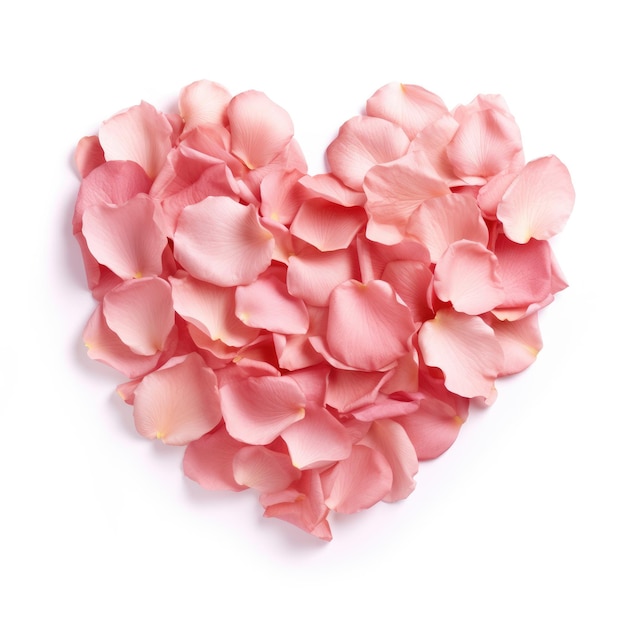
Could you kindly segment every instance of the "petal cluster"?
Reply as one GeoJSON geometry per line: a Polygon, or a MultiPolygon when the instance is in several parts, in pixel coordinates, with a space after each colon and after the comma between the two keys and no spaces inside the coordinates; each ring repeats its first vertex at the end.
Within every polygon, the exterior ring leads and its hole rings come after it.
{"type": "Polygon", "coordinates": [[[327,149],[328,172],[310,176],[288,113],[258,90],[232,95],[221,85],[201,80],[181,90],[178,112],[166,114],[143,102],[104,121],[97,136],[81,138],[75,155],[82,182],[72,222],[96,307],[83,333],[89,356],[121,371],[128,379],[117,391],[132,408],[136,429],[142,436],[185,447],[184,474],[209,490],[257,490],[266,517],[282,519],[323,540],[331,540],[330,513],[346,514],[407,497],[413,491],[419,462],[440,456],[454,441],[467,417],[471,398],[494,402],[497,378],[528,368],[542,347],[537,315],[566,284],[547,241],[562,229],[575,203],[569,171],[554,155],[525,162],[518,127],[501,96],[483,95],[450,111],[439,97],[419,86],[394,83],[382,87],[366,102],[365,113],[346,121],[327,149]]]}

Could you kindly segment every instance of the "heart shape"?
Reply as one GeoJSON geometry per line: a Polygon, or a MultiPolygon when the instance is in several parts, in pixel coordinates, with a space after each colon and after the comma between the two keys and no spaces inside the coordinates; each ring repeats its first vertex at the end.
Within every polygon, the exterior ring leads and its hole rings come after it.
{"type": "Polygon", "coordinates": [[[519,129],[501,96],[483,96],[450,112],[438,96],[416,85],[387,84],[366,101],[366,112],[345,122],[327,149],[328,173],[309,176],[288,113],[260,92],[248,91],[232,97],[223,86],[201,80],[181,90],[178,113],[164,114],[143,101],[103,122],[98,135],[80,139],[75,158],[82,180],[72,223],[97,306],[83,333],[89,356],[117,369],[130,379],[117,390],[132,408],[136,430],[145,437],[185,447],[184,474],[208,489],[258,489],[265,516],[281,518],[320,538],[330,540],[329,512],[354,513],[382,501],[402,500],[412,492],[419,461],[437,457],[452,444],[467,417],[470,398],[495,399],[495,380],[530,366],[542,345],[536,314],[566,285],[547,240],[562,229],[574,205],[574,192],[567,168],[553,155],[525,162],[519,129]]]}

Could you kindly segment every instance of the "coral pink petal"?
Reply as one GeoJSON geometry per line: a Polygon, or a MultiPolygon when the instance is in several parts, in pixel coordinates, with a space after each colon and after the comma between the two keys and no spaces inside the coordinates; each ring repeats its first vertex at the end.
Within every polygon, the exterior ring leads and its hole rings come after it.
{"type": "Polygon", "coordinates": [[[360,443],[370,446],[384,455],[392,470],[393,480],[390,492],[382,499],[387,502],[394,502],[407,497],[415,488],[414,476],[418,470],[418,459],[411,441],[403,427],[398,423],[392,420],[381,420],[373,423],[367,434],[360,443]]]}
{"type": "Polygon", "coordinates": [[[349,120],[341,126],[337,138],[330,143],[327,150],[327,158],[331,172],[348,186],[358,191],[362,189],[363,181],[366,173],[374,165],[394,160],[404,155],[407,151],[410,143],[408,138],[400,126],[381,118],[364,116],[358,116],[349,120]]]}
{"type": "Polygon", "coordinates": [[[417,85],[408,85],[397,83],[391,83],[376,91],[368,100],[366,106],[367,115],[378,117],[391,121],[402,127],[411,140],[425,127],[448,113],[448,109],[442,100],[436,95],[417,85]]]}
{"type": "Polygon", "coordinates": [[[231,98],[229,92],[222,86],[214,82],[206,80],[199,80],[183,88],[179,95],[179,110],[185,124],[184,129],[186,133],[193,128],[208,124],[215,124],[226,125],[227,119],[226,110],[231,98]]]}
{"type": "Polygon", "coordinates": [[[263,493],[270,493],[286,489],[293,482],[300,478],[301,472],[292,465],[289,455],[271,450],[263,446],[245,446],[236,453],[233,459],[233,469],[235,481],[241,485],[258,490],[263,493]]]}
{"type": "Polygon", "coordinates": [[[247,488],[235,481],[233,470],[233,460],[235,456],[246,444],[233,439],[223,425],[198,439],[190,442],[185,451],[183,462],[183,469],[186,476],[198,483],[204,488],[210,490],[224,490],[241,491],[247,488]]]}
{"type": "Polygon", "coordinates": [[[548,239],[561,231],[573,210],[575,195],[569,172],[563,163],[555,155],[531,161],[526,165],[504,193],[497,210],[497,217],[503,223],[504,231],[508,238],[517,243],[524,244],[531,238],[542,240],[548,239]]]}
{"type": "Polygon", "coordinates": [[[311,247],[290,257],[287,274],[287,287],[290,294],[303,300],[308,304],[321,307],[328,306],[330,295],[335,287],[357,275],[357,259],[353,248],[326,252],[321,252],[315,248],[311,247]]]}
{"type": "Polygon", "coordinates": [[[274,246],[274,240],[270,232],[261,226],[256,208],[252,205],[244,206],[227,197],[209,197],[199,203],[185,207],[180,215],[174,238],[174,253],[177,260],[193,276],[220,286],[233,286],[250,283],[270,265],[274,246]]]}
{"type": "Polygon", "coordinates": [[[352,242],[357,232],[365,225],[367,218],[362,208],[358,207],[343,207],[321,200],[316,199],[304,201],[294,219],[291,228],[292,234],[314,246],[323,252],[347,248],[352,242]]]}
{"type": "Polygon", "coordinates": [[[493,329],[496,337],[502,347],[504,354],[504,364],[501,371],[501,375],[508,375],[517,373],[525,369],[535,361],[537,355],[543,346],[538,320],[538,314],[534,313],[513,321],[500,321],[496,319],[491,319],[487,321],[493,329]]]}
{"type": "Polygon", "coordinates": [[[430,257],[427,248],[418,242],[408,239],[404,239],[400,243],[392,245],[385,245],[371,241],[363,236],[359,235],[356,240],[360,271],[363,282],[382,278],[388,264],[394,261],[408,261],[430,265],[430,257]]]}
{"type": "Polygon", "coordinates": [[[383,454],[370,447],[362,445],[354,445],[350,456],[346,459],[338,462],[334,467],[323,474],[322,479],[327,507],[339,513],[350,514],[369,508],[387,496],[393,486],[393,470],[383,454]]]}
{"type": "Polygon", "coordinates": [[[470,315],[478,315],[486,312],[500,305],[504,301],[505,293],[499,271],[498,259],[495,254],[479,243],[465,240],[460,240],[450,245],[437,264],[434,273],[434,288],[437,295],[443,302],[451,302],[455,310],[470,315]]]}
{"type": "Polygon", "coordinates": [[[448,187],[423,152],[412,152],[390,163],[377,165],[370,169],[365,177],[364,188],[367,198],[365,207],[369,215],[367,234],[370,239],[387,245],[400,243],[405,235],[407,223],[411,215],[425,200],[451,193],[448,187]]]}
{"type": "Polygon", "coordinates": [[[522,145],[519,129],[512,117],[494,109],[486,109],[469,114],[461,119],[459,128],[448,146],[448,156],[456,174],[471,184],[475,182],[482,184],[489,178],[514,166],[522,154],[522,145]]]}
{"type": "Polygon", "coordinates": [[[347,207],[364,205],[366,199],[365,194],[361,191],[356,191],[346,186],[336,177],[333,174],[327,173],[313,176],[303,176],[300,180],[300,184],[308,193],[310,197],[318,197],[338,205],[347,207]]]}
{"type": "Polygon", "coordinates": [[[432,317],[433,311],[432,299],[433,291],[433,274],[428,265],[417,261],[392,261],[386,265],[381,279],[390,284],[412,313],[413,319],[416,323],[422,322],[432,317]]]}
{"type": "Polygon", "coordinates": [[[289,377],[261,376],[234,381],[221,387],[222,408],[227,429],[232,437],[250,444],[263,445],[270,443],[290,425],[304,418],[306,401],[305,395],[299,385],[289,377]]]}
{"type": "Polygon", "coordinates": [[[134,106],[114,116],[102,124],[99,133],[100,141],[107,161],[118,160],[122,161],[129,160],[139,164],[150,178],[155,178],[157,174],[165,162],[167,155],[172,146],[171,138],[172,132],[172,127],[166,116],[158,111],[150,104],[143,102],[139,105],[134,106]]]}
{"type": "Polygon", "coordinates": [[[154,220],[155,202],[147,196],[142,194],[117,207],[113,207],[102,204],[94,204],[86,207],[83,216],[83,233],[90,251],[99,263],[106,266],[122,279],[128,279],[159,275],[162,270],[162,255],[168,240],[157,226],[154,220]]]}
{"type": "Polygon", "coordinates": [[[214,428],[221,420],[220,402],[215,374],[210,368],[206,367],[202,358],[196,352],[183,357],[179,357],[169,362],[162,368],[145,376],[135,391],[134,410],[134,418],[137,431],[142,435],[151,439],[161,439],[164,443],[174,445],[185,445],[197,439],[214,428]]]}
{"type": "Polygon", "coordinates": [[[418,335],[419,345],[425,364],[441,369],[445,378],[445,386],[454,393],[467,398],[478,397],[489,398],[494,388],[494,383],[503,366],[503,352],[493,330],[480,318],[457,312],[451,309],[440,309],[434,319],[423,323],[418,335]]]}
{"type": "Polygon", "coordinates": [[[174,307],[177,313],[186,320],[200,329],[214,340],[219,340],[229,346],[241,347],[253,341],[258,335],[258,331],[243,324],[235,315],[235,287],[220,287],[194,278],[183,271],[175,276],[170,277],[174,307]]]}
{"type": "Polygon", "coordinates": [[[104,153],[100,144],[98,136],[86,136],[79,141],[76,148],[75,157],[75,161],[80,177],[84,178],[96,168],[105,163],[104,153]]]}
{"type": "Polygon", "coordinates": [[[134,353],[147,356],[163,351],[167,339],[174,326],[174,312],[170,286],[168,282],[158,277],[127,281],[114,288],[105,295],[103,302],[103,311],[107,324],[134,353]]]}
{"type": "Polygon", "coordinates": [[[295,423],[284,430],[281,436],[287,444],[292,461],[294,466],[303,470],[322,467],[326,466],[333,462],[347,458],[350,454],[352,446],[352,438],[343,425],[323,407],[311,403],[307,405],[305,418],[295,423]]]}
{"type": "Polygon", "coordinates": [[[449,245],[459,240],[464,239],[477,242],[486,246],[489,239],[488,230],[476,201],[468,195],[455,193],[425,201],[410,217],[407,227],[407,233],[428,248],[432,262],[437,263],[449,245]]]}
{"type": "Polygon", "coordinates": [[[374,402],[380,388],[390,376],[392,372],[365,372],[334,369],[329,374],[325,400],[326,404],[336,409],[341,413],[347,413],[374,402]]]}
{"type": "Polygon", "coordinates": [[[403,427],[412,443],[419,460],[427,460],[436,458],[448,449],[455,441],[465,420],[457,414],[453,406],[434,397],[426,397],[421,400],[417,411],[409,415],[395,418],[403,427]]]}
{"type": "Polygon", "coordinates": [[[415,331],[411,313],[407,307],[399,301],[393,289],[386,282],[377,280],[365,284],[352,280],[336,287],[330,296],[327,339],[330,352],[336,359],[356,369],[374,371],[383,369],[408,352],[411,338],[415,331]]]}
{"type": "Polygon", "coordinates": [[[233,153],[250,169],[255,169],[268,164],[276,158],[287,146],[292,139],[294,130],[292,121],[288,113],[282,108],[273,102],[263,93],[256,91],[248,91],[235,96],[231,101],[227,110],[232,140],[231,148],[233,153]]]}
{"type": "Polygon", "coordinates": [[[273,276],[264,276],[249,285],[237,287],[235,295],[235,313],[238,319],[246,325],[255,328],[259,328],[283,334],[305,334],[309,327],[309,320],[308,311],[303,301],[290,295],[284,282],[273,276]]]}

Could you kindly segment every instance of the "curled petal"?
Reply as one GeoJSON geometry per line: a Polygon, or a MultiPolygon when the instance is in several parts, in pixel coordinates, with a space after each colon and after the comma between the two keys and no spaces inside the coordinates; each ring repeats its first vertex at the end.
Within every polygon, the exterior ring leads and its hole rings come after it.
{"type": "Polygon", "coordinates": [[[189,273],[198,278],[224,287],[250,283],[271,264],[274,240],[270,232],[261,226],[256,208],[252,205],[244,206],[227,197],[209,197],[199,203],[185,207],[180,216],[174,238],[175,257],[189,273]]]}
{"type": "Polygon", "coordinates": [[[85,136],[78,143],[75,154],[75,162],[79,173],[82,178],[86,177],[93,170],[105,162],[104,152],[97,136],[85,136]]]}
{"type": "Polygon", "coordinates": [[[134,410],[135,427],[140,434],[151,439],[161,439],[164,443],[174,445],[185,445],[197,439],[214,428],[221,421],[221,415],[217,382],[214,371],[205,366],[203,359],[195,353],[172,360],[162,368],[145,376],[135,391],[134,410]]]}
{"type": "Polygon", "coordinates": [[[264,445],[272,442],[288,426],[304,418],[306,401],[305,395],[297,383],[287,376],[278,377],[272,376],[261,376],[234,381],[221,387],[222,409],[226,426],[231,436],[246,443],[257,445],[264,445]]]}
{"type": "Polygon", "coordinates": [[[365,202],[365,196],[363,192],[351,189],[345,185],[336,177],[329,173],[312,176],[303,176],[300,180],[300,184],[304,189],[308,191],[310,197],[318,197],[338,205],[347,207],[356,206],[362,206],[365,202]]]}
{"type": "Polygon", "coordinates": [[[231,97],[228,91],[220,85],[214,82],[206,80],[201,80],[190,84],[182,89],[179,96],[179,110],[185,124],[185,132],[202,125],[209,124],[215,124],[226,125],[227,119],[226,110],[231,97]]]}
{"type": "Polygon", "coordinates": [[[495,381],[503,366],[503,352],[493,330],[480,318],[457,312],[451,309],[440,309],[434,319],[424,322],[418,334],[419,345],[425,364],[441,369],[444,375],[446,388],[463,397],[491,397],[495,381]]]}
{"type": "Polygon", "coordinates": [[[573,210],[575,194],[569,173],[564,164],[556,156],[548,156],[529,162],[505,191],[497,208],[497,217],[503,223],[504,231],[508,238],[517,243],[524,244],[532,238],[542,240],[548,239],[561,231],[573,210]]]}
{"type": "Polygon", "coordinates": [[[234,97],[227,108],[232,140],[232,152],[243,161],[249,169],[255,169],[268,164],[276,158],[287,146],[292,139],[294,130],[292,121],[288,113],[282,108],[273,102],[263,93],[256,91],[248,91],[234,97]]]}

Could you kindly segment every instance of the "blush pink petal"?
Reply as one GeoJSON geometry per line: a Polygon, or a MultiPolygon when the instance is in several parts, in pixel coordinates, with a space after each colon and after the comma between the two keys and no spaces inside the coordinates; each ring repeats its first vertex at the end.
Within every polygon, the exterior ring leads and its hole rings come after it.
{"type": "Polygon", "coordinates": [[[215,124],[226,125],[227,120],[226,111],[231,98],[229,92],[222,86],[214,82],[206,80],[199,80],[183,88],[179,95],[179,108],[180,114],[184,121],[184,127],[185,133],[195,127],[207,124],[215,124]]]}
{"type": "Polygon", "coordinates": [[[490,220],[497,220],[497,209],[504,193],[516,177],[519,171],[515,171],[505,171],[498,174],[491,178],[487,183],[480,187],[476,200],[479,207],[484,218],[490,220]]]}
{"type": "Polygon", "coordinates": [[[389,491],[382,499],[387,502],[394,502],[407,497],[415,488],[414,476],[418,470],[418,459],[411,441],[403,427],[398,422],[391,420],[381,420],[373,423],[367,434],[360,443],[372,447],[383,455],[392,469],[393,481],[389,491]]]}
{"type": "Polygon", "coordinates": [[[470,315],[478,315],[486,312],[500,305],[506,296],[500,276],[498,260],[495,254],[479,243],[465,240],[460,240],[450,245],[437,264],[434,273],[434,289],[439,299],[445,302],[451,302],[455,310],[470,315]]]}
{"type": "Polygon", "coordinates": [[[420,329],[418,336],[420,350],[427,365],[441,369],[444,375],[446,388],[460,396],[469,398],[476,397],[490,398],[496,379],[502,369],[504,360],[503,352],[493,330],[479,317],[471,316],[448,309],[442,309],[437,312],[435,318],[424,323],[420,329]]]}
{"type": "Polygon", "coordinates": [[[371,281],[365,284],[352,280],[337,286],[331,295],[329,303],[327,342],[331,354],[340,361],[356,369],[371,371],[384,369],[406,353],[409,349],[411,338],[415,331],[411,313],[407,307],[398,300],[397,296],[388,283],[379,280],[371,281]]]}
{"type": "Polygon", "coordinates": [[[388,264],[395,261],[408,261],[430,265],[430,257],[427,248],[416,241],[405,239],[395,245],[385,245],[371,241],[360,234],[356,239],[360,271],[363,282],[382,278],[388,264]]]}
{"type": "Polygon", "coordinates": [[[262,376],[255,378],[247,378],[221,386],[222,409],[226,426],[231,436],[246,443],[257,445],[269,444],[290,425],[304,418],[306,401],[305,395],[297,383],[287,376],[262,376]]]}
{"type": "Polygon", "coordinates": [[[445,452],[455,441],[465,420],[457,414],[453,406],[434,397],[425,397],[420,401],[418,410],[406,416],[395,418],[403,427],[412,443],[419,460],[427,460],[436,458],[445,452]]]}
{"type": "Polygon", "coordinates": [[[354,445],[350,455],[347,459],[340,461],[331,469],[326,471],[322,476],[322,482],[326,498],[325,503],[330,509],[342,514],[352,514],[369,508],[387,496],[393,486],[393,472],[391,467],[383,454],[372,448],[364,445],[354,445]]]}
{"type": "Polygon", "coordinates": [[[333,369],[329,375],[325,398],[325,403],[329,406],[334,408],[341,413],[347,413],[374,402],[380,388],[391,375],[391,371],[387,372],[351,371],[347,370],[333,369]]]}
{"type": "Polygon", "coordinates": [[[218,340],[229,346],[241,347],[253,341],[258,336],[258,331],[243,324],[235,315],[235,287],[220,287],[207,282],[198,280],[185,273],[181,272],[175,276],[171,276],[169,280],[172,287],[172,296],[175,310],[183,318],[200,329],[214,340],[218,340]]]}
{"type": "Polygon", "coordinates": [[[102,362],[117,370],[129,378],[136,378],[142,376],[155,369],[161,356],[159,352],[146,356],[137,354],[122,342],[118,335],[107,326],[102,310],[102,305],[99,305],[88,321],[83,333],[83,341],[88,350],[88,356],[92,359],[102,362]]]}
{"type": "Polygon", "coordinates": [[[364,177],[368,170],[374,165],[395,160],[406,153],[410,143],[405,133],[400,126],[381,118],[365,116],[358,116],[349,120],[341,126],[337,138],[330,143],[326,153],[330,171],[338,178],[349,187],[358,191],[362,189],[364,177]]]}
{"type": "Polygon", "coordinates": [[[251,283],[270,265],[274,244],[274,240],[270,232],[261,226],[256,208],[252,205],[244,206],[227,197],[209,197],[199,203],[185,207],[181,213],[174,237],[174,253],[177,260],[188,272],[197,278],[225,287],[251,283]]]}
{"type": "Polygon", "coordinates": [[[303,176],[300,180],[300,184],[308,193],[309,197],[317,197],[338,205],[347,207],[356,206],[363,206],[366,200],[365,194],[361,191],[356,191],[346,186],[336,177],[330,173],[326,173],[313,176],[303,176]]]}
{"type": "Polygon", "coordinates": [[[127,281],[116,287],[106,294],[103,300],[103,311],[107,324],[134,353],[147,356],[163,351],[168,337],[174,326],[174,312],[170,284],[162,278],[154,277],[127,281]]]}
{"type": "Polygon", "coordinates": [[[365,225],[367,218],[362,208],[358,207],[343,207],[321,200],[314,199],[305,201],[301,206],[295,217],[291,226],[292,234],[317,248],[323,252],[348,248],[357,232],[365,225]]]}
{"type": "Polygon", "coordinates": [[[481,215],[480,210],[474,199],[468,195],[455,193],[427,200],[411,215],[407,227],[407,232],[410,236],[423,244],[429,251],[432,262],[437,263],[449,245],[459,240],[464,239],[476,242],[486,246],[489,239],[488,229],[481,215]]]}
{"type": "Polygon", "coordinates": [[[145,276],[155,276],[161,274],[163,252],[167,244],[167,239],[155,223],[154,219],[155,205],[153,200],[141,193],[122,205],[116,207],[103,204],[94,204],[86,207],[83,216],[83,233],[90,251],[100,264],[105,265],[122,279],[139,278],[145,276]]]}
{"type": "Polygon", "coordinates": [[[247,488],[235,481],[233,470],[233,462],[235,455],[247,445],[232,438],[223,425],[222,425],[200,438],[189,443],[185,451],[183,462],[183,469],[186,476],[198,483],[204,488],[210,490],[224,490],[241,491],[247,488]]]}
{"type": "Polygon", "coordinates": [[[292,465],[289,455],[271,450],[263,446],[245,446],[236,453],[233,459],[233,470],[235,481],[240,485],[255,489],[263,493],[270,493],[286,489],[293,482],[300,478],[301,472],[292,465]]]}
{"type": "Polygon", "coordinates": [[[448,113],[448,109],[440,98],[436,95],[419,86],[396,83],[391,83],[376,91],[368,100],[366,106],[367,115],[382,118],[395,123],[402,127],[407,135],[411,139],[425,127],[448,113]]]}
{"type": "Polygon", "coordinates": [[[99,131],[99,138],[107,161],[119,160],[123,161],[128,160],[139,164],[150,178],[155,178],[165,161],[168,153],[172,146],[172,126],[165,115],[146,102],[142,102],[140,105],[134,106],[114,116],[102,124],[99,131]]]}
{"type": "Polygon", "coordinates": [[[350,435],[337,419],[321,406],[312,403],[307,406],[305,418],[295,423],[284,430],[281,436],[286,443],[294,466],[303,470],[324,467],[333,462],[347,458],[350,454],[352,446],[352,439],[350,435]]]}
{"type": "Polygon", "coordinates": [[[263,93],[256,91],[248,91],[235,96],[230,102],[227,110],[232,140],[232,152],[251,170],[269,164],[285,149],[291,140],[294,132],[292,120],[285,110],[273,102],[263,93]]]}
{"type": "Polygon", "coordinates": [[[413,212],[426,200],[430,198],[447,195],[451,190],[441,178],[423,152],[411,152],[394,161],[372,167],[366,175],[363,186],[367,197],[365,208],[369,216],[367,235],[369,239],[388,245],[400,243],[405,235],[407,223],[413,212]]]}
{"type": "Polygon", "coordinates": [[[355,252],[353,248],[326,252],[321,252],[315,248],[309,247],[290,257],[287,274],[287,288],[292,296],[303,299],[307,304],[320,307],[328,306],[330,295],[333,289],[338,285],[350,279],[357,274],[357,261],[355,252]]]}
{"type": "Polygon", "coordinates": [[[448,156],[457,176],[471,184],[482,184],[492,177],[515,166],[523,157],[521,138],[519,129],[512,117],[494,109],[485,109],[468,114],[461,119],[459,128],[448,146],[448,156]]]}
{"type": "Polygon", "coordinates": [[[546,240],[560,232],[569,218],[574,206],[575,194],[570,175],[564,164],[554,155],[528,162],[504,193],[497,209],[497,217],[502,222],[505,234],[513,241],[522,244],[528,242],[530,238],[546,240]]]}
{"type": "Polygon", "coordinates": [[[280,170],[275,170],[268,173],[262,180],[260,184],[261,202],[260,212],[263,217],[281,224],[290,224],[303,201],[306,194],[305,190],[298,182],[302,176],[301,172],[294,170],[287,172],[280,170]]]}
{"type": "Polygon", "coordinates": [[[489,319],[488,322],[493,329],[496,337],[502,347],[504,355],[504,363],[500,375],[510,375],[522,371],[531,365],[536,359],[537,355],[543,346],[538,320],[538,314],[534,313],[513,321],[500,321],[494,318],[489,319]]]}
{"type": "Polygon", "coordinates": [[[414,322],[420,323],[433,316],[433,274],[429,266],[421,262],[398,260],[387,263],[381,279],[389,283],[401,299],[411,311],[414,322]]]}
{"type": "Polygon", "coordinates": [[[145,437],[152,439],[157,438],[167,444],[176,445],[185,445],[197,439],[214,428],[221,420],[221,415],[217,380],[213,371],[205,365],[200,355],[193,353],[172,360],[162,368],[145,376],[135,391],[134,409],[133,413],[137,431],[145,437]]]}
{"type": "Polygon", "coordinates": [[[414,412],[417,406],[415,401],[403,397],[399,398],[390,397],[383,394],[379,394],[373,403],[350,412],[358,421],[368,422],[383,421],[389,418],[394,418],[414,412]]]}
{"type": "Polygon", "coordinates": [[[309,325],[308,311],[303,301],[290,295],[284,282],[275,276],[264,276],[249,285],[237,287],[235,294],[235,313],[238,319],[246,325],[255,328],[260,328],[283,334],[303,334],[307,332],[309,325]]]}
{"type": "Polygon", "coordinates": [[[96,168],[105,163],[104,153],[98,137],[96,136],[86,136],[79,141],[76,148],[75,157],[75,161],[80,177],[84,178],[96,168]]]}

